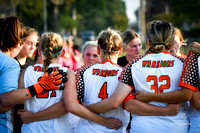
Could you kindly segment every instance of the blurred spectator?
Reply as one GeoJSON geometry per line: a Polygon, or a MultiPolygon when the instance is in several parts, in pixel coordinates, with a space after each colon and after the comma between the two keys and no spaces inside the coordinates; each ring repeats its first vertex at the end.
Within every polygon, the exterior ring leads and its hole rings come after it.
{"type": "Polygon", "coordinates": [[[99,62],[99,57],[97,51],[97,42],[95,41],[89,41],[85,43],[82,48],[83,59],[84,61],[84,66],[94,64],[99,62]]]}
{"type": "Polygon", "coordinates": [[[64,46],[65,51],[66,51],[64,56],[60,58],[59,64],[60,64],[65,67],[67,67],[72,70],[75,70],[81,67],[82,65],[81,61],[80,58],[81,60],[81,55],[82,55],[79,50],[74,48],[74,40],[73,36],[69,36],[68,40],[63,43],[65,43],[64,46]]]}
{"type": "Polygon", "coordinates": [[[175,32],[174,45],[171,47],[170,52],[171,53],[173,54],[181,57],[186,58],[187,56],[180,52],[180,47],[183,45],[187,45],[185,40],[184,40],[181,32],[180,29],[179,29],[176,27],[174,28],[175,32]]]}

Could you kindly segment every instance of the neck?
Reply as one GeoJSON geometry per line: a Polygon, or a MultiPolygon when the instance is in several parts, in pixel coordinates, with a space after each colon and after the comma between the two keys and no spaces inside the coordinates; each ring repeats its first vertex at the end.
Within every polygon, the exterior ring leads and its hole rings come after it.
{"type": "Polygon", "coordinates": [[[181,53],[179,52],[176,53],[177,56],[181,56],[181,53]]]}
{"type": "Polygon", "coordinates": [[[59,58],[55,58],[54,60],[54,58],[50,61],[53,63],[59,63],[59,58]]]}
{"type": "Polygon", "coordinates": [[[14,57],[10,51],[6,51],[8,52],[1,52],[3,53],[13,58],[14,58],[14,57]]]}
{"type": "Polygon", "coordinates": [[[103,62],[107,60],[109,60],[116,64],[117,64],[118,56],[118,54],[114,54],[110,55],[110,59],[108,54],[105,54],[100,56],[100,61],[103,62]]]}
{"type": "MultiPolygon", "coordinates": [[[[59,60],[61,56],[59,55],[58,57],[54,58],[51,59],[51,63],[59,63],[59,60]]],[[[42,54],[42,56],[39,61],[39,63],[42,63],[42,61],[40,61],[42,58],[44,63],[46,57],[42,54]]]]}
{"type": "Polygon", "coordinates": [[[26,61],[27,57],[22,55],[20,52],[16,57],[18,61],[21,65],[25,65],[26,63],[26,61]]]}

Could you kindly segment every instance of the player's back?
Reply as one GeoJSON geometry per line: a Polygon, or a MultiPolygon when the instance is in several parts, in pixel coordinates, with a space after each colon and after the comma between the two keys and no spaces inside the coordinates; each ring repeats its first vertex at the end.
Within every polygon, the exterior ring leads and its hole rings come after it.
{"type": "MultiPolygon", "coordinates": [[[[22,128],[22,132],[34,133],[39,132],[57,133],[64,132],[68,131],[68,126],[66,126],[68,123],[67,119],[67,115],[63,115],[63,116],[58,118],[52,119],[47,120],[43,121],[34,122],[26,124],[23,124],[22,128]]],[[[26,100],[24,104],[26,109],[34,113],[37,112],[41,111],[51,106],[56,103],[60,102],[63,98],[63,90],[50,90],[52,91],[45,92],[36,96],[35,96],[28,100],[26,100]]],[[[24,86],[25,88],[36,83],[37,83],[40,78],[44,73],[43,68],[43,64],[37,64],[33,66],[29,66],[26,70],[24,76],[24,86]]],[[[56,70],[60,69],[64,71],[67,71],[67,68],[62,67],[61,65],[53,63],[48,66],[54,69],[52,70],[56,70]]]]}
{"type": "MultiPolygon", "coordinates": [[[[116,88],[118,83],[118,78],[122,70],[122,68],[108,60],[106,61],[98,64],[92,65],[89,67],[82,68],[77,74],[78,80],[78,88],[83,87],[85,89],[81,91],[84,91],[84,96],[83,101],[87,104],[91,104],[96,103],[111,96],[116,88]]],[[[114,117],[120,119],[123,123],[123,127],[118,130],[109,129],[103,126],[90,121],[90,122],[86,120],[83,120],[81,124],[84,125],[89,125],[87,126],[92,128],[85,128],[85,131],[90,132],[125,132],[129,119],[129,113],[121,108],[121,105],[120,107],[112,111],[107,112],[103,113],[100,113],[101,116],[108,117],[114,117]]],[[[79,129],[84,130],[83,127],[80,125],[79,129]]],[[[79,90],[78,93],[81,90],[77,89],[79,90]]],[[[78,128],[76,131],[78,132],[78,128]]]]}
{"type": "MultiPolygon", "coordinates": [[[[144,90],[142,91],[147,91],[151,93],[164,93],[181,89],[178,85],[180,80],[182,70],[184,61],[182,58],[176,57],[171,55],[167,52],[162,52],[164,53],[157,53],[149,54],[140,59],[133,64],[131,72],[133,77],[133,82],[135,87],[135,91],[144,90]]],[[[166,106],[166,104],[159,104],[159,106],[166,106]]]]}
{"type": "MultiPolygon", "coordinates": [[[[163,52],[161,53],[156,53],[148,54],[143,57],[140,59],[136,59],[133,63],[131,67],[131,75],[133,80],[134,88],[135,86],[135,91],[139,91],[141,90],[146,91],[152,93],[164,93],[173,91],[181,89],[178,85],[180,80],[182,70],[184,61],[184,59],[170,55],[168,52],[163,52]]],[[[131,129],[134,133],[138,130],[147,131],[154,133],[158,133],[164,130],[174,132],[175,130],[178,132],[184,132],[188,130],[188,120],[187,113],[188,107],[187,102],[182,102],[181,105],[180,110],[177,116],[141,116],[132,114],[133,119],[132,120],[131,124],[131,129]],[[157,127],[150,129],[141,127],[142,123],[147,125],[147,127],[149,123],[151,126],[154,125],[157,127]]],[[[148,104],[152,104],[163,107],[167,106],[167,103],[157,102],[151,102],[148,104]]]]}

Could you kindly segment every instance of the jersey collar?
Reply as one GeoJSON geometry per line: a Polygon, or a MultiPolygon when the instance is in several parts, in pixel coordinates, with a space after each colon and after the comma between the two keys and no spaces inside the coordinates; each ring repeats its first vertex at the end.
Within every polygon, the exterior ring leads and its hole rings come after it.
{"type": "Polygon", "coordinates": [[[148,54],[159,54],[160,53],[169,54],[171,53],[167,51],[163,51],[158,53],[152,52],[148,54]]]}
{"type": "Polygon", "coordinates": [[[100,62],[100,64],[106,64],[104,63],[108,62],[114,65],[118,65],[114,63],[110,60],[107,60],[103,62],[100,62]]]}

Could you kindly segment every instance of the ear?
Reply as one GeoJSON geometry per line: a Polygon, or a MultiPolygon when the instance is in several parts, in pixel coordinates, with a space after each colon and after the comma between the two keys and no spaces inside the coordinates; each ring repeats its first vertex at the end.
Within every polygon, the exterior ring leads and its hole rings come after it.
{"type": "Polygon", "coordinates": [[[38,48],[38,52],[39,56],[42,56],[41,48],[38,48]]]}
{"type": "Polygon", "coordinates": [[[97,54],[100,55],[100,49],[98,45],[97,50],[97,54]]]}
{"type": "Polygon", "coordinates": [[[64,57],[66,51],[65,50],[64,48],[61,53],[61,57],[64,57]]]}
{"type": "Polygon", "coordinates": [[[22,49],[24,45],[20,43],[19,44],[18,42],[17,47],[20,51],[22,49]]]}
{"type": "Polygon", "coordinates": [[[146,47],[148,50],[151,46],[152,48],[152,45],[148,38],[147,37],[146,47]]]}

